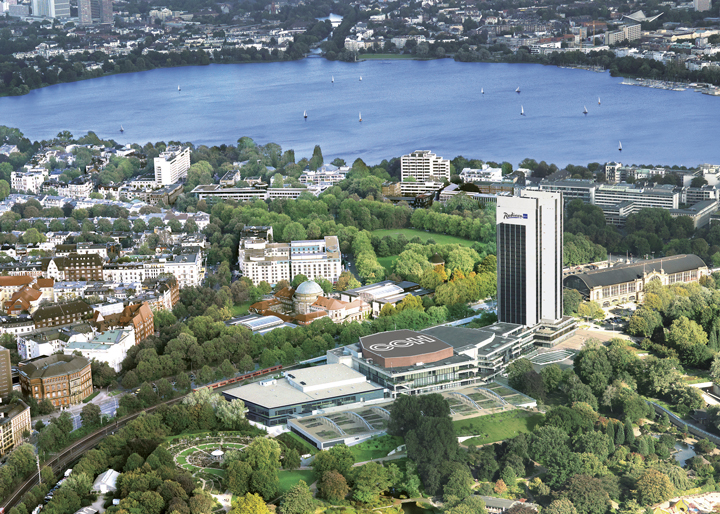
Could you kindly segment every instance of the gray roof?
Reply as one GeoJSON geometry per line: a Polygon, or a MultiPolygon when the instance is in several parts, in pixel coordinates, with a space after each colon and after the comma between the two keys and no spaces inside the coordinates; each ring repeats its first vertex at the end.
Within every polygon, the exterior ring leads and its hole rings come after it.
{"type": "Polygon", "coordinates": [[[423,333],[428,333],[453,346],[456,351],[460,351],[464,349],[480,345],[484,345],[490,343],[494,337],[493,333],[479,329],[439,326],[423,330],[423,333]]]}
{"type": "Polygon", "coordinates": [[[29,378],[40,378],[60,376],[79,372],[84,368],[89,365],[89,362],[85,357],[74,355],[55,354],[48,357],[39,357],[23,362],[19,364],[20,372],[24,374],[29,378]]]}
{"type": "Polygon", "coordinates": [[[706,267],[704,261],[698,256],[691,254],[678,255],[616,266],[568,276],[563,280],[578,279],[585,283],[590,289],[600,286],[609,286],[633,281],[642,278],[644,273],[663,270],[667,275],[706,267]]]}

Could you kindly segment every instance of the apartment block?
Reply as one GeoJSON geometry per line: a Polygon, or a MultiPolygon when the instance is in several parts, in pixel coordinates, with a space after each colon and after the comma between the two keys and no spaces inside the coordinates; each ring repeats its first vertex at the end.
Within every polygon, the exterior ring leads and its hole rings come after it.
{"type": "Polygon", "coordinates": [[[21,400],[16,400],[16,402],[0,406],[0,455],[5,455],[11,450],[22,443],[25,439],[24,434],[31,432],[31,424],[30,407],[21,400]]]}
{"type": "Polygon", "coordinates": [[[155,182],[157,186],[164,186],[176,183],[181,179],[187,177],[187,172],[190,166],[190,147],[180,147],[170,146],[156,158],[154,160],[155,182]]]}
{"type": "Polygon", "coordinates": [[[401,156],[401,181],[412,178],[419,182],[429,181],[433,179],[450,179],[450,161],[434,154],[428,150],[418,150],[408,155],[401,156]]]}

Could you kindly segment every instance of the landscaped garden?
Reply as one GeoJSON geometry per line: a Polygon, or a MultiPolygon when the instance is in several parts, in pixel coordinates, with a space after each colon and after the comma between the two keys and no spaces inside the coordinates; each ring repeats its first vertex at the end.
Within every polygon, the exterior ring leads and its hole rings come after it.
{"type": "Polygon", "coordinates": [[[460,420],[453,422],[458,436],[478,435],[477,436],[462,443],[467,446],[496,442],[511,438],[521,433],[530,433],[543,420],[544,414],[515,409],[515,410],[460,420]]]}
{"type": "Polygon", "coordinates": [[[381,238],[387,235],[397,238],[396,237],[402,234],[409,240],[418,237],[424,242],[430,239],[434,240],[436,244],[458,244],[464,246],[471,247],[476,242],[470,240],[448,235],[429,232],[417,229],[379,229],[371,232],[373,235],[381,238]]]}
{"type": "Polygon", "coordinates": [[[350,447],[350,450],[354,457],[356,462],[362,462],[382,458],[387,456],[389,452],[404,444],[404,439],[400,437],[385,435],[376,437],[362,443],[350,447]]]}

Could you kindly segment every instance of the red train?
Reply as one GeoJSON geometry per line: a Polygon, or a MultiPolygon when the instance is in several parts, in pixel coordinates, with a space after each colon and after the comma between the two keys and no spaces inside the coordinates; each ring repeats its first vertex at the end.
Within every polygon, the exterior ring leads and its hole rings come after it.
{"type": "Polygon", "coordinates": [[[272,367],[247,373],[236,377],[220,381],[197,388],[193,389],[193,391],[197,391],[197,390],[205,387],[209,387],[213,389],[224,386],[244,381],[245,380],[255,378],[271,373],[279,371],[283,369],[283,365],[278,365],[272,367]]]}

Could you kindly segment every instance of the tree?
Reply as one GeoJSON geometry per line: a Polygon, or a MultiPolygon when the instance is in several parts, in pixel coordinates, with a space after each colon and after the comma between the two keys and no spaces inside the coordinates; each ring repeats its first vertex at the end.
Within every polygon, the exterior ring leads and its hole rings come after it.
{"type": "Polygon", "coordinates": [[[284,496],[280,509],[280,514],[307,514],[314,511],[312,493],[306,483],[302,479],[297,484],[290,489],[284,496]]]}
{"type": "Polygon", "coordinates": [[[138,379],[135,371],[131,370],[131,371],[127,372],[125,376],[122,381],[123,387],[127,389],[132,389],[138,386],[138,379]]]}
{"type": "Polygon", "coordinates": [[[533,370],[532,362],[525,358],[520,358],[510,363],[507,368],[509,385],[516,389],[522,389],[525,374],[533,370]]]}
{"type": "Polygon", "coordinates": [[[610,508],[610,498],[604,488],[601,480],[585,475],[575,475],[569,480],[568,485],[565,491],[565,497],[571,499],[574,506],[578,514],[604,514],[610,508]]]}
{"type": "Polygon", "coordinates": [[[300,467],[301,463],[301,458],[299,452],[295,448],[291,448],[285,451],[282,462],[284,469],[292,470],[300,467]]]}
{"type": "Polygon", "coordinates": [[[236,495],[240,496],[248,493],[249,489],[250,479],[253,471],[249,464],[241,460],[235,460],[230,463],[227,468],[227,472],[228,488],[236,495]]]}
{"type": "Polygon", "coordinates": [[[552,364],[543,368],[540,373],[545,387],[546,391],[551,392],[556,390],[562,381],[562,371],[560,367],[556,364],[552,364]]]}
{"type": "Polygon", "coordinates": [[[479,496],[471,495],[466,498],[459,504],[449,509],[445,510],[445,514],[487,514],[487,510],[485,508],[485,503],[479,496]]]}
{"type": "Polygon", "coordinates": [[[673,496],[674,488],[668,476],[652,468],[646,470],[637,482],[637,499],[641,505],[651,505],[663,502],[673,496]]]}
{"type": "Polygon", "coordinates": [[[448,481],[443,488],[443,499],[447,507],[452,507],[460,503],[466,498],[472,494],[472,489],[471,487],[473,480],[472,476],[466,468],[462,468],[452,473],[448,481]]]}
{"type": "Polygon", "coordinates": [[[25,232],[21,238],[21,242],[29,244],[34,244],[41,243],[46,241],[46,236],[38,231],[36,228],[29,228],[25,232]]]}
{"type": "Polygon", "coordinates": [[[626,420],[624,424],[624,430],[625,440],[626,444],[631,445],[635,442],[635,437],[634,430],[632,424],[630,420],[626,420]]]}
{"type": "Polygon", "coordinates": [[[354,488],[352,497],[357,501],[364,503],[370,503],[376,500],[381,493],[387,490],[390,486],[387,471],[382,465],[376,462],[369,462],[353,469],[354,488]]]}
{"type": "Polygon", "coordinates": [[[243,496],[238,497],[233,504],[230,514],[271,514],[261,496],[254,494],[248,493],[243,496]]]}
{"type": "Polygon", "coordinates": [[[343,444],[332,446],[330,450],[318,452],[315,457],[311,465],[317,477],[322,478],[327,471],[337,471],[347,478],[354,463],[355,459],[349,448],[343,444]]]}
{"type": "Polygon", "coordinates": [[[83,427],[96,427],[100,425],[101,410],[99,406],[93,403],[89,403],[82,407],[80,415],[83,427]]]}
{"type": "Polygon", "coordinates": [[[216,407],[215,414],[223,427],[228,430],[238,430],[247,425],[245,414],[247,410],[242,400],[237,399],[230,401],[219,402],[216,407]]]}
{"type": "Polygon", "coordinates": [[[11,189],[9,183],[5,180],[0,180],[0,200],[4,200],[9,194],[11,189]]]}
{"type": "Polygon", "coordinates": [[[308,277],[302,274],[296,274],[291,283],[292,288],[295,289],[301,284],[307,281],[308,281],[308,277]]]}
{"type": "Polygon", "coordinates": [[[318,484],[318,490],[319,496],[330,501],[343,501],[349,492],[349,488],[345,477],[336,470],[331,470],[325,472],[318,484]]]}
{"type": "Polygon", "coordinates": [[[605,313],[602,309],[597,303],[593,301],[583,302],[577,307],[577,312],[580,317],[587,318],[595,320],[601,320],[605,318],[605,313]]]}
{"type": "Polygon", "coordinates": [[[550,503],[551,504],[542,511],[546,514],[578,514],[577,510],[573,504],[569,499],[565,498],[561,498],[550,503]]]}
{"type": "Polygon", "coordinates": [[[708,360],[710,356],[707,347],[708,339],[707,335],[698,323],[683,316],[674,321],[667,332],[666,341],[671,346],[677,348],[683,362],[689,365],[698,366],[708,360]]]}
{"type": "Polygon", "coordinates": [[[495,484],[493,489],[496,494],[500,495],[504,494],[507,490],[507,486],[506,485],[502,479],[499,479],[495,484]]]}

